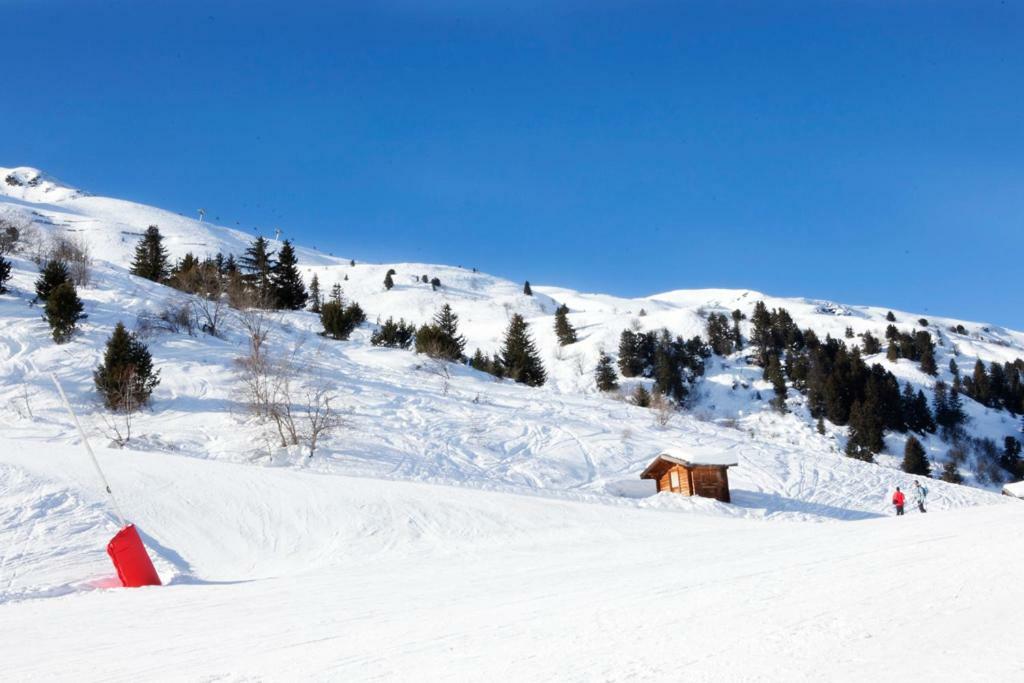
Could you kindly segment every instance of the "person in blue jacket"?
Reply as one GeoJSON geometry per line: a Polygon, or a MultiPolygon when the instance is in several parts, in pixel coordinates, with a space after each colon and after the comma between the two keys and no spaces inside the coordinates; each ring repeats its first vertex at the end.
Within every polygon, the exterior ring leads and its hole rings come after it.
{"type": "Polygon", "coordinates": [[[914,502],[918,507],[920,512],[923,513],[927,512],[925,506],[928,489],[920,484],[916,479],[913,483],[913,490],[914,502]]]}

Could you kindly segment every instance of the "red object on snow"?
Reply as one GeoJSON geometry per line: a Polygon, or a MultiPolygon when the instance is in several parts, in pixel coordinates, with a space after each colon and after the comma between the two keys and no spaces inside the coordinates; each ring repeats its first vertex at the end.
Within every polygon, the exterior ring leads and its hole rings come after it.
{"type": "Polygon", "coordinates": [[[117,571],[118,577],[124,587],[136,587],[152,585],[162,585],[159,577],[150,559],[143,543],[134,525],[130,524],[119,531],[108,544],[107,551],[117,571]]]}
{"type": "Polygon", "coordinates": [[[900,491],[896,491],[893,496],[893,501],[892,501],[894,505],[901,506],[905,504],[905,495],[900,491]]]}

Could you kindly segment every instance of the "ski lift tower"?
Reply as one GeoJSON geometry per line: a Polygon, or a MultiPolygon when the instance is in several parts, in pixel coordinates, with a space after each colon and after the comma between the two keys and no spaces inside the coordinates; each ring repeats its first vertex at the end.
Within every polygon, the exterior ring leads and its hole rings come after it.
{"type": "Polygon", "coordinates": [[[206,212],[207,211],[203,208],[199,208],[198,211],[199,218],[199,222],[203,222],[206,212]]]}
{"type": "Polygon", "coordinates": [[[279,227],[275,227],[274,235],[275,241],[280,241],[280,237],[282,233],[282,229],[279,227]]]}

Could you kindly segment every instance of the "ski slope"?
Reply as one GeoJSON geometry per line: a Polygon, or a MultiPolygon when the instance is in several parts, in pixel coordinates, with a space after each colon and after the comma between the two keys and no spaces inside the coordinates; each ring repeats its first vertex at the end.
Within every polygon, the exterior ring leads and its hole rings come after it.
{"type": "Polygon", "coordinates": [[[5,510],[24,510],[16,537],[3,537],[5,577],[26,553],[45,554],[47,560],[13,576],[36,579],[76,563],[83,585],[67,585],[62,596],[22,594],[0,605],[0,631],[6,680],[297,680],[480,680],[678,680],[683,671],[687,680],[1014,680],[1024,673],[1013,631],[1024,590],[1015,572],[1024,556],[1024,504],[1004,498],[1005,504],[845,523],[812,524],[732,518],[593,503],[213,462],[165,454],[104,451],[99,454],[123,506],[140,527],[166,585],[159,588],[109,589],[112,571],[100,548],[116,528],[84,456],[69,446],[28,449],[5,440],[0,446],[5,510]]]}
{"type": "MultiPolygon", "coordinates": [[[[890,434],[876,465],[844,458],[845,429],[831,425],[819,436],[800,396],[791,395],[786,416],[770,410],[771,387],[741,353],[711,360],[687,407],[662,426],[648,410],[596,391],[592,374],[601,349],[614,354],[622,329],[667,329],[686,337],[703,334],[707,312],[751,311],[756,301],[788,309],[798,325],[840,338],[847,327],[884,338],[887,309],[770,296],[747,290],[686,290],[629,299],[538,284],[525,296],[521,284],[466,268],[414,263],[369,264],[298,247],[302,273],[360,303],[370,320],[345,343],[323,339],[317,317],[305,311],[272,315],[268,344],[273,353],[292,356],[308,380],[326,382],[336,393],[345,424],[311,458],[296,448],[281,448],[241,402],[234,362],[247,345],[241,320],[229,315],[222,338],[159,331],[146,339],[162,378],[150,409],[137,417],[128,449],[107,448],[110,430],[91,381],[106,340],[118,320],[129,326],[187,300],[178,292],[127,273],[137,236],[156,223],[173,257],[243,252],[252,235],[135,203],[93,196],[26,167],[0,170],[0,215],[37,226],[44,235],[72,235],[89,244],[94,276],[80,291],[88,316],[69,345],[55,346],[31,294],[38,267],[24,256],[13,257],[12,292],[0,296],[0,640],[5,643],[4,679],[124,680],[469,679],[649,680],[686,678],[748,680],[855,679],[888,675],[941,680],[1012,679],[1024,673],[1007,637],[1022,590],[1011,573],[1023,560],[1020,501],[995,494],[997,484],[976,481],[967,462],[965,487],[930,480],[930,514],[891,518],[891,490],[913,482],[897,468],[904,437],[890,434]],[[458,314],[468,350],[496,351],[512,313],[526,317],[550,378],[543,388],[526,388],[458,365],[443,367],[409,351],[372,347],[373,322],[392,317],[423,324],[446,302],[458,314]],[[103,548],[118,527],[47,375],[58,374],[130,519],[139,525],[165,588],[120,590],[103,548]],[[654,493],[639,472],[665,446],[732,451],[740,464],[729,473],[733,504],[654,493]],[[554,310],[564,302],[581,340],[560,348],[552,330],[554,310]],[[389,268],[397,272],[392,291],[381,286],[389,268]],[[422,276],[442,280],[436,292],[422,276]]],[[[966,371],[976,359],[1005,362],[1024,355],[1024,334],[993,325],[928,316],[942,378],[951,357],[966,371]]],[[[998,439],[1019,433],[1019,420],[965,400],[971,433],[998,439]]],[[[928,392],[935,381],[908,361],[888,362],[883,356],[868,358],[928,392]]],[[[949,446],[934,436],[923,440],[933,462],[941,463],[949,446]]],[[[913,329],[921,315],[895,310],[900,329],[913,329]]],[[[645,379],[623,380],[623,395],[645,379]]]]}

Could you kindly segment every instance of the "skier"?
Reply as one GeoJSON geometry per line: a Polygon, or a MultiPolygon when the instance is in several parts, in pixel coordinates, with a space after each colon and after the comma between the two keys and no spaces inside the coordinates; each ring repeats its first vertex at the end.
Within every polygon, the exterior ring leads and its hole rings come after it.
{"type": "Polygon", "coordinates": [[[898,486],[892,498],[892,502],[896,509],[897,516],[902,516],[904,513],[905,496],[898,486]]]}
{"type": "Polygon", "coordinates": [[[913,484],[914,488],[913,492],[914,494],[914,500],[918,507],[921,513],[925,513],[926,511],[925,507],[926,497],[928,493],[927,487],[922,486],[916,479],[913,484]]]}

